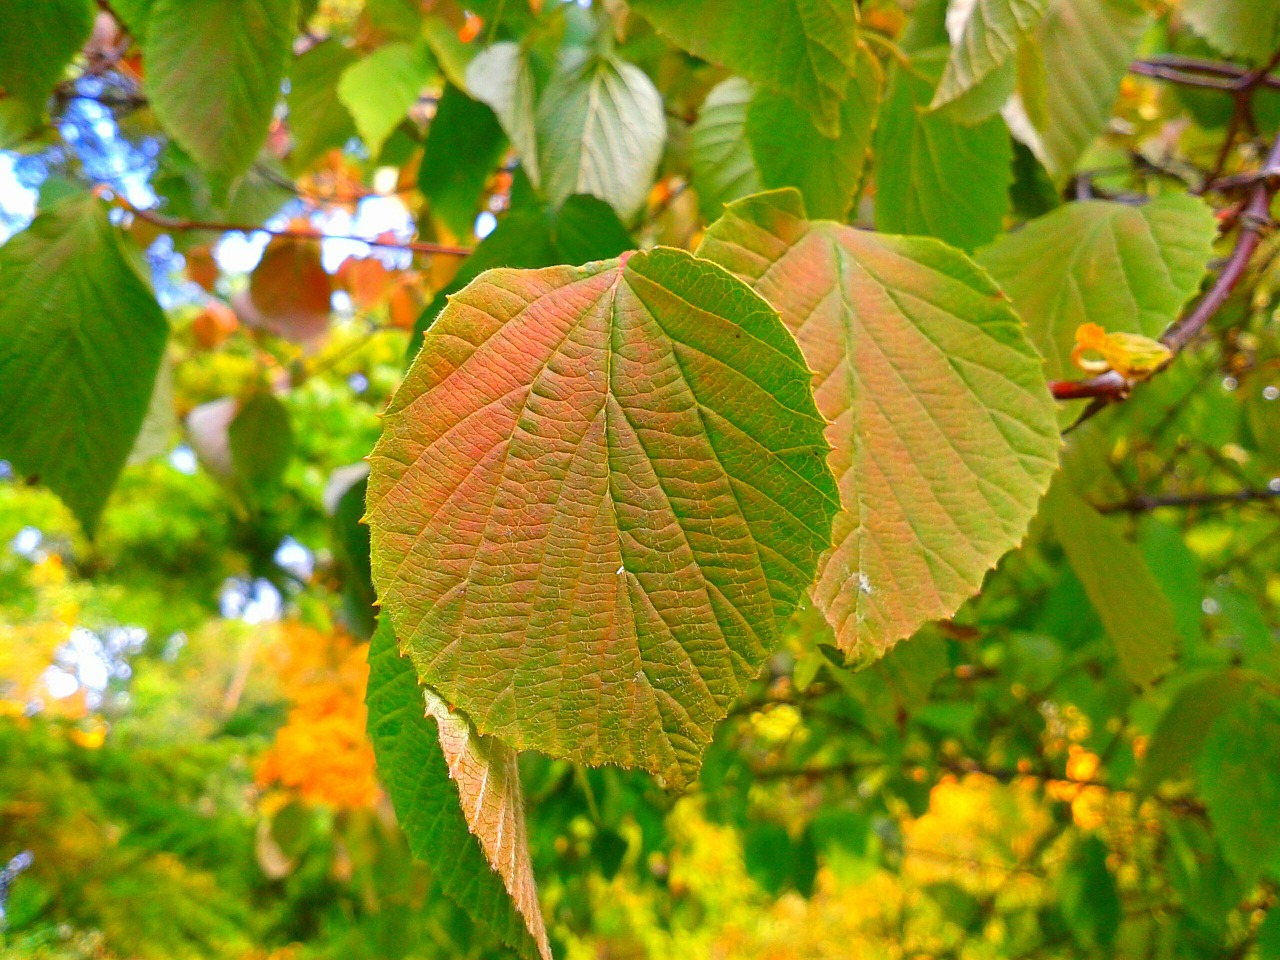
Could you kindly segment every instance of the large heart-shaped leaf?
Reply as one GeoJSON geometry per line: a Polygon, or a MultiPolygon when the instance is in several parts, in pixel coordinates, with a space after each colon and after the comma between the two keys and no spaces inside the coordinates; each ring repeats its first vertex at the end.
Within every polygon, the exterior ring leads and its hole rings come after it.
{"type": "Polygon", "coordinates": [[[729,206],[723,219],[710,228],[699,252],[738,274],[778,308],[815,372],[818,407],[832,423],[828,431],[844,507],[835,524],[835,548],[824,560],[812,595],[835,629],[840,648],[860,657],[880,653],[928,620],[947,616],[978,589],[987,570],[1021,539],[1054,470],[1059,442],[1052,403],[1035,349],[1025,337],[1020,322],[989,278],[963,254],[935,240],[878,235],[831,222],[807,222],[799,194],[788,190],[752,196],[729,206]]]}
{"type": "Polygon", "coordinates": [[[739,77],[731,77],[716,86],[707,94],[698,115],[689,132],[689,158],[692,169],[692,178],[703,214],[709,219],[718,216],[724,204],[759,191],[760,177],[746,135],[747,110],[753,95],[752,84],[739,77]]]}
{"type": "Polygon", "coordinates": [[[682,787],[692,780],[716,722],[763,663],[827,547],[839,496],[826,462],[825,422],[813,403],[810,370],[774,309],[724,269],[678,250],[662,249],[580,267],[490,271],[456,295],[436,321],[387,414],[384,433],[371,458],[368,505],[375,585],[420,678],[468,715],[479,730],[510,743],[583,762],[641,766],[682,787]]]}
{"type": "Polygon", "coordinates": [[[72,57],[89,36],[94,21],[94,7],[88,0],[45,0],[39,3],[14,2],[0,5],[0,148],[30,133],[42,120],[49,95],[72,57]]]}
{"type": "Polygon", "coordinates": [[[247,171],[265,141],[286,70],[296,19],[296,0],[155,0],[150,10],[144,42],[148,94],[155,113],[168,132],[207,170],[229,180],[247,171]]]}
{"type": "Polygon", "coordinates": [[[67,198],[39,215],[29,228],[0,248],[0,459],[10,460],[17,472],[36,478],[61,498],[92,535],[107,499],[140,431],[159,370],[169,329],[151,290],[130,261],[102,203],[87,196],[67,198]]]}
{"type": "MultiPolygon", "coordinates": [[[[1047,12],[1050,0],[966,0],[950,4],[948,11],[948,27],[952,27],[953,19],[963,18],[963,22],[955,32],[956,38],[940,83],[933,97],[932,106],[938,108],[953,102],[970,93],[1006,64],[1014,61],[1020,45],[1036,28],[1047,12]]],[[[992,112],[1001,104],[996,103],[992,112]]]]}
{"type": "Polygon", "coordinates": [[[1201,200],[1180,194],[1169,194],[1142,206],[1100,201],[1069,203],[1001,238],[977,257],[1006,293],[1029,328],[1031,338],[1046,359],[1049,377],[1064,378],[1080,375],[1069,360],[1079,325],[1092,321],[1110,332],[1128,332],[1158,337],[1197,288],[1206,270],[1216,232],[1214,215],[1201,200]]]}
{"type": "Polygon", "coordinates": [[[514,751],[497,741],[474,734],[465,718],[451,711],[436,694],[418,687],[411,662],[402,658],[389,619],[382,617],[369,647],[368,726],[379,771],[413,855],[431,865],[434,879],[467,913],[526,958],[551,958],[529,857],[522,794],[514,751]]]}
{"type": "Polygon", "coordinates": [[[858,47],[856,5],[842,0],[778,0],[764,5],[756,0],[632,0],[629,5],[680,46],[764,86],[787,95],[812,114],[819,129],[829,137],[839,136],[841,125],[840,112],[850,79],[854,74],[858,47]]]}

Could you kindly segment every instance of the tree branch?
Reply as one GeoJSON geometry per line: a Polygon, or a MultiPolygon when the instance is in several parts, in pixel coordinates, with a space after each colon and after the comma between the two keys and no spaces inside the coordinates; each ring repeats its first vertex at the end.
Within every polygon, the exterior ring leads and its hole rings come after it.
{"type": "Polygon", "coordinates": [[[1097,507],[1101,513],[1122,513],[1139,514],[1167,507],[1187,507],[1225,505],[1280,500],[1280,486],[1274,489],[1243,489],[1229,492],[1149,496],[1141,496],[1129,500],[1097,507]]]}

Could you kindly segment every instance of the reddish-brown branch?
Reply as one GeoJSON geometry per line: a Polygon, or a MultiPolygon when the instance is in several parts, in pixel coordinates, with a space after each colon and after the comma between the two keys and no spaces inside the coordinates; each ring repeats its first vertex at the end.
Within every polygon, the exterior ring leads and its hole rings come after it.
{"type": "Polygon", "coordinates": [[[1205,506],[1215,506],[1274,501],[1280,498],[1280,489],[1245,489],[1223,493],[1208,493],[1152,496],[1142,496],[1126,501],[1102,506],[1098,508],[1101,513],[1121,513],[1140,514],[1163,508],[1191,508],[1205,506]]]}
{"type": "Polygon", "coordinates": [[[472,251],[468,248],[418,241],[398,241],[367,238],[349,235],[319,234],[305,230],[285,228],[269,228],[264,226],[212,221],[201,221],[169,217],[150,210],[135,207],[119,200],[130,213],[145,221],[163,229],[181,232],[198,232],[221,233],[233,232],[250,233],[264,232],[272,236],[306,240],[347,240],[361,242],[373,247],[405,250],[420,254],[463,257],[469,256],[472,251]]]}

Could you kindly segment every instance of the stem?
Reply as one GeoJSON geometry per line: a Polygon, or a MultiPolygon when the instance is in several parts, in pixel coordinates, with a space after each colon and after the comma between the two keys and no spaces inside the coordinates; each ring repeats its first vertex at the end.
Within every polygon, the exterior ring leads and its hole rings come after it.
{"type": "Polygon", "coordinates": [[[307,240],[319,240],[332,239],[361,242],[373,247],[408,250],[419,254],[465,257],[473,252],[467,248],[424,242],[406,242],[367,238],[350,235],[318,234],[309,231],[285,228],[275,229],[264,226],[212,221],[200,221],[168,217],[157,212],[136,207],[119,198],[119,202],[133,215],[163,229],[182,232],[207,232],[216,233],[239,232],[248,234],[262,232],[278,237],[307,240]]]}
{"type": "Polygon", "coordinates": [[[1167,507],[1188,507],[1239,504],[1280,499],[1280,489],[1266,489],[1243,489],[1231,492],[1149,496],[1142,496],[1126,501],[1098,507],[1101,513],[1122,513],[1139,514],[1167,507]]]}

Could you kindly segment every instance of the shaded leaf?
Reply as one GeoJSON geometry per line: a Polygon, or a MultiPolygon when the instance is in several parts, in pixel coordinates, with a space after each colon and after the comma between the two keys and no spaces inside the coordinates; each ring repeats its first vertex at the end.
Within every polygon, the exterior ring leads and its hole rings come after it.
{"type": "Polygon", "coordinates": [[[1273,702],[1254,697],[1246,699],[1218,718],[1205,742],[1197,765],[1202,794],[1226,857],[1237,868],[1247,887],[1274,861],[1280,850],[1280,717],[1273,702]]]}
{"type": "Polygon", "coordinates": [[[487,105],[471,98],[452,84],[446,86],[437,106],[437,112],[430,126],[424,154],[419,170],[419,185],[431,205],[431,211],[455,236],[466,237],[471,235],[486,182],[500,161],[506,148],[506,139],[494,113],[487,105]]]}
{"type": "Polygon", "coordinates": [[[857,17],[854,5],[836,0],[783,0],[763,5],[753,0],[633,0],[629,5],[679,46],[752,81],[786,95],[811,112],[818,127],[825,135],[834,137],[840,134],[840,112],[857,59],[857,17]]]}
{"type": "Polygon", "coordinates": [[[639,213],[653,183],[666,138],[663,99],[646,74],[636,66],[616,58],[589,56],[580,51],[571,51],[563,59],[539,104],[538,121],[539,164],[546,196],[554,206],[576,194],[594,195],[608,202],[625,222],[639,213]]]}
{"type": "Polygon", "coordinates": [[[1054,486],[1044,507],[1066,556],[1116,649],[1122,669],[1134,683],[1148,685],[1169,667],[1177,644],[1178,629],[1171,604],[1154,579],[1137,547],[1126,539],[1116,524],[1107,519],[1061,482],[1054,486]]]}
{"type": "Polygon", "coordinates": [[[436,75],[436,67],[425,44],[400,42],[382,47],[348,67],[339,81],[338,97],[351,113],[356,126],[372,157],[378,157],[388,137],[405,118],[424,88],[436,75]]]}
{"type": "Polygon", "coordinates": [[[979,588],[987,569],[1021,540],[1056,464],[1059,441],[1041,365],[1019,322],[988,278],[962,254],[934,240],[883,236],[828,222],[809,223],[795,191],[779,191],[737,201],[709,231],[698,253],[728,267],[778,308],[814,369],[818,407],[831,422],[827,434],[845,508],[835,521],[835,549],[824,559],[813,594],[846,653],[874,657],[931,619],[948,616],[979,588]]]}
{"type": "Polygon", "coordinates": [[[1079,372],[1070,359],[1078,328],[1089,321],[1109,332],[1127,332],[1157,338],[1176,317],[1181,307],[1198,288],[1210,258],[1217,224],[1209,208],[1198,199],[1181,194],[1167,194],[1140,207],[1105,201],[1085,201],[1067,204],[1003,237],[977,256],[1008,296],[1028,327],[1031,338],[1046,359],[1048,375],[1055,379],[1079,377],[1079,372]]]}
{"type": "Polygon", "coordinates": [[[228,442],[235,476],[248,493],[260,494],[279,483],[292,455],[293,437],[288,410],[275,396],[265,391],[256,391],[240,402],[237,411],[228,428],[228,442]]]}
{"type": "Polygon", "coordinates": [[[674,249],[660,249],[585,266],[487,272],[454,297],[436,321],[387,413],[384,432],[371,458],[368,505],[375,585],[421,678],[469,715],[478,729],[510,744],[584,762],[641,766],[680,788],[692,781],[715,723],[759,670],[827,545],[838,493],[825,462],[824,422],[812,402],[809,370],[776,313],[746,286],[716,266],[674,249]]]}
{"type": "Polygon", "coordinates": [[[431,864],[433,879],[477,922],[527,958],[551,957],[528,855],[522,798],[515,753],[495,740],[476,735],[462,716],[452,713],[438,697],[418,686],[410,661],[401,657],[389,619],[382,617],[369,649],[368,724],[381,779],[389,794],[414,857],[431,864]]]}
{"type": "Polygon", "coordinates": [[[357,134],[355,123],[349,111],[338,97],[338,85],[343,72],[357,60],[356,55],[336,40],[330,39],[317,44],[295,60],[290,79],[290,89],[287,99],[289,128],[295,140],[288,160],[293,171],[303,171],[329,150],[341,147],[357,134]]]}
{"type": "Polygon", "coordinates": [[[149,102],[163,126],[206,171],[229,181],[248,170],[265,142],[285,74],[296,23],[296,0],[153,0],[144,42],[149,102]]]}
{"type": "Polygon", "coordinates": [[[879,62],[865,45],[860,45],[857,72],[842,106],[839,137],[828,138],[815,126],[811,117],[786,96],[766,90],[757,92],[747,112],[747,134],[762,184],[770,188],[793,186],[799,190],[812,217],[844,220],[854,202],[863,177],[880,100],[883,77],[879,62]]]}
{"type": "Polygon", "coordinates": [[[926,111],[935,90],[931,81],[941,69],[947,52],[938,48],[915,56],[910,70],[894,66],[875,138],[878,159],[875,222],[877,230],[896,233],[930,235],[969,251],[990,241],[1000,232],[1010,205],[1008,189],[1012,179],[1012,150],[1007,129],[998,116],[974,125],[964,124],[943,114],[926,111]]]}
{"type": "Polygon", "coordinates": [[[18,474],[36,478],[64,501],[90,535],[94,534],[102,511],[143,425],[164,352],[169,327],[149,285],[138,273],[102,203],[85,195],[66,198],[39,214],[29,228],[0,247],[0,459],[9,460],[18,474]]]}
{"type": "MultiPolygon", "coordinates": [[[[968,0],[968,3],[952,3],[948,10],[948,28],[959,10],[964,25],[952,34],[958,33],[931,105],[935,109],[954,102],[973,92],[1005,65],[1013,63],[1021,43],[1030,36],[1046,14],[1050,0],[968,0]]],[[[989,115],[999,110],[1005,97],[998,97],[978,114],[989,115]]],[[[971,116],[966,119],[980,119],[980,116],[971,116]]]]}
{"type": "Polygon", "coordinates": [[[1242,678],[1234,672],[1220,672],[1206,675],[1182,688],[1164,712],[1147,748],[1141,770],[1143,792],[1152,792],[1161,782],[1189,774],[1199,758],[1203,747],[1217,718],[1238,703],[1244,688],[1242,678]]]}
{"type": "Polygon", "coordinates": [[[69,62],[89,37],[94,23],[95,5],[87,0],[41,0],[41,2],[13,2],[0,5],[0,148],[14,143],[32,131],[45,118],[47,101],[69,62]]]}
{"type": "Polygon", "coordinates": [[[1086,836],[1078,842],[1060,880],[1061,907],[1076,940],[1084,946],[1105,949],[1112,945],[1121,922],[1121,904],[1115,879],[1107,865],[1107,847],[1097,836],[1086,836]]]}
{"type": "Polygon", "coordinates": [[[704,217],[710,220],[719,215],[724,204],[758,191],[760,187],[760,177],[746,137],[747,109],[752,97],[752,88],[749,82],[740,78],[732,77],[720,83],[707,94],[697,118],[689,131],[689,150],[693,181],[704,217]]]}

